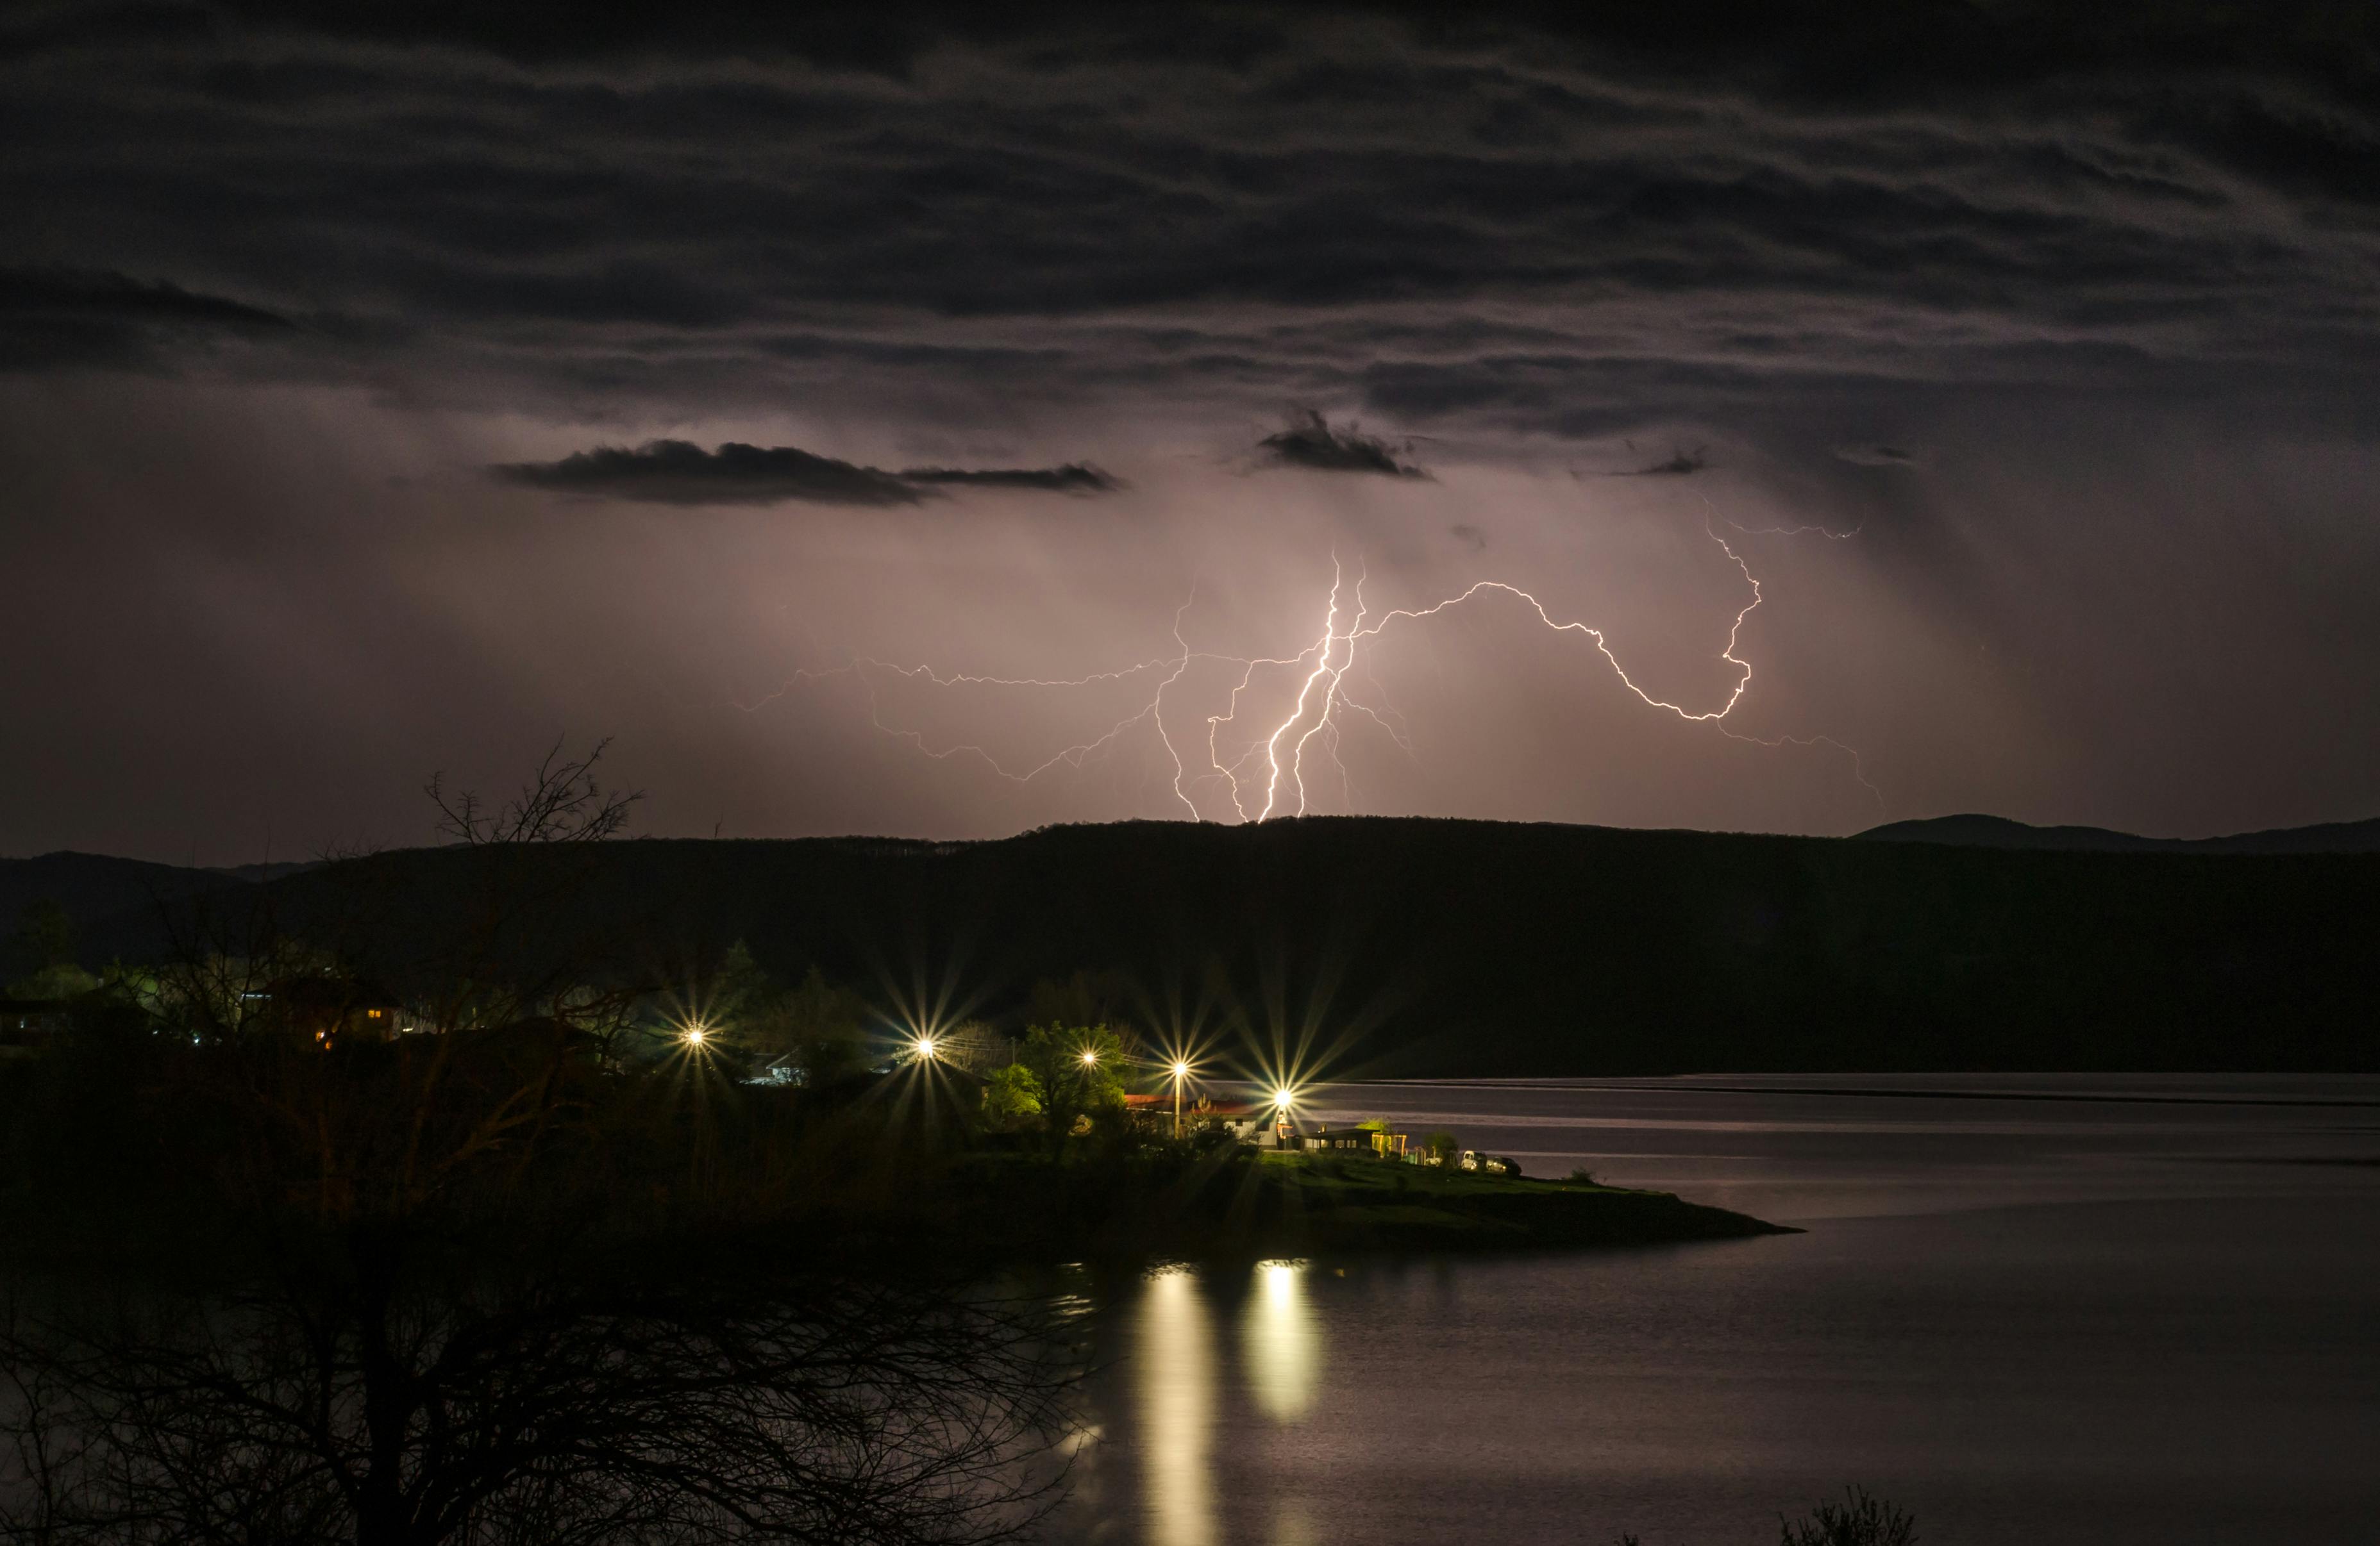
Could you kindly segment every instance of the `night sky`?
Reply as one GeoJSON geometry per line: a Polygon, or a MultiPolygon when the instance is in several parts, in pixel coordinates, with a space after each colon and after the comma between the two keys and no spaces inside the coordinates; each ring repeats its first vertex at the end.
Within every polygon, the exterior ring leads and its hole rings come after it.
{"type": "Polygon", "coordinates": [[[997,836],[1055,821],[1259,815],[1272,730],[1304,743],[1304,809],[1828,833],[1962,809],[2187,836],[2380,815],[2380,35],[2370,6],[1662,6],[1502,11],[1427,6],[1012,12],[875,5],[827,18],[687,4],[643,7],[28,4],[0,12],[0,852],[72,848],[217,864],[431,839],[424,779],[505,786],[555,742],[613,738],[607,767],[650,793],[640,829],[660,834],[997,836]]]}

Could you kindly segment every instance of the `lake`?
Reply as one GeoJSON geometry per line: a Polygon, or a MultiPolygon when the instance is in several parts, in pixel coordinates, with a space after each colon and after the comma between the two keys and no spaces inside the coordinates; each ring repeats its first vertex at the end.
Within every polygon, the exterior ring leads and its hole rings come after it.
{"type": "Polygon", "coordinates": [[[1269,1263],[1233,1272],[1169,1271],[1108,1289],[1096,1318],[1103,1364],[1059,1539],[1122,1543],[1607,1542],[1630,1530],[1650,1546],[1774,1545],[1778,1519],[1856,1481],[1912,1510],[1925,1546],[2370,1542],[2380,1538],[2380,1079],[2179,1076],[1822,1076],[1348,1084],[1309,1091],[1305,1115],[1336,1124],[1378,1116],[1416,1137],[1439,1128],[1548,1177],[1585,1166],[1612,1184],[1660,1189],[1805,1229],[1799,1235],[1669,1248],[1526,1258],[1269,1263]]]}

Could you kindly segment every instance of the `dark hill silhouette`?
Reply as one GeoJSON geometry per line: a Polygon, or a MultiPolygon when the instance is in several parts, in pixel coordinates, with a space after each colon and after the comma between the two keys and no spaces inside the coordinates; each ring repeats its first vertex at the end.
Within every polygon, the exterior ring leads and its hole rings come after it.
{"type": "Polygon", "coordinates": [[[2262,854],[2380,852],[2380,818],[2200,839],[2156,839],[2087,826],[2038,827],[1990,815],[1965,814],[1887,824],[1857,834],[1861,839],[1991,848],[2076,852],[2179,852],[2262,854]]]}
{"type": "MultiPolygon", "coordinates": [[[[2295,1069],[2380,1068],[2369,967],[2380,929],[2380,857],[2015,852],[1935,844],[1414,819],[1312,818],[1236,828],[1161,822],[1058,827],[989,842],[629,840],[565,852],[407,851],[334,865],[249,889],[290,919],[331,916],[368,897],[389,939],[422,946],[448,924],[489,863],[581,865],[548,924],[560,934],[599,927],[662,962],[691,961],[744,937],[763,967],[790,980],[813,964],[873,994],[946,1001],[949,1012],[1012,1013],[1034,980],[1118,968],[1146,989],[1160,1027],[1209,997],[1236,1001],[1263,1043],[1294,1045],[1306,1025],[1329,1075],[1582,1075],[1626,1071],[1896,1069],[2295,1069]]],[[[154,948],[158,924],[128,915],[94,931],[87,949],[154,948]]]]}
{"type": "Polygon", "coordinates": [[[0,936],[8,932],[26,905],[36,900],[58,900],[79,924],[85,925],[120,915],[153,910],[159,903],[175,903],[247,885],[249,879],[235,874],[60,850],[32,858],[0,859],[0,936]]]}

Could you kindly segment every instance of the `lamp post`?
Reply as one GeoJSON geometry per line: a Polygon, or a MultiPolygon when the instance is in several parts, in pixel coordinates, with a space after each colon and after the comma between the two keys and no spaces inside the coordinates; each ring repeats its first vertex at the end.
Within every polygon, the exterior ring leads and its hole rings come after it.
{"type": "Polygon", "coordinates": [[[1178,1141],[1182,1135],[1184,1081],[1189,1070],[1186,1061],[1177,1060],[1171,1066],[1173,1083],[1173,1137],[1178,1141]]]}

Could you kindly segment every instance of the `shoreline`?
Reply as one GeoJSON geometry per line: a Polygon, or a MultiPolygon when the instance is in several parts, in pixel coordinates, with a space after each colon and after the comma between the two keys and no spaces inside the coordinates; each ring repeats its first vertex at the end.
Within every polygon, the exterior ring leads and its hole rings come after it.
{"type": "Polygon", "coordinates": [[[1521,1253],[1669,1245],[1803,1233],[1799,1229],[1659,1192],[1562,1180],[1479,1177],[1372,1159],[1242,1152],[1147,1184],[1100,1168],[1029,1161],[979,1167],[943,1198],[943,1215],[1020,1218],[1017,1204],[1034,1199],[1029,1223],[1000,1242],[979,1242],[1014,1262],[1098,1261],[1115,1267],[1162,1262],[1222,1262],[1292,1257],[1381,1254],[1521,1253]]]}

